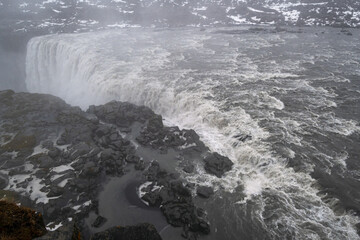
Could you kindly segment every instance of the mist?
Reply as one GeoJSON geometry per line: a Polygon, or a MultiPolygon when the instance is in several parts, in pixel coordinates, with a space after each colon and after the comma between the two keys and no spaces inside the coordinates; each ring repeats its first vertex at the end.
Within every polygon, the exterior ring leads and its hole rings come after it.
{"type": "Polygon", "coordinates": [[[138,224],[146,219],[164,240],[195,239],[201,240],[276,239],[337,239],[360,240],[360,149],[360,2],[356,0],[145,0],[8,0],[0,2],[0,198],[2,190],[15,192],[32,203],[32,207],[43,214],[49,239],[56,239],[77,224],[86,240],[99,233],[110,233],[113,226],[138,224]]]}
{"type": "Polygon", "coordinates": [[[196,27],[238,26],[242,24],[278,26],[323,26],[346,27],[360,27],[360,2],[351,0],[343,1],[312,2],[306,1],[279,1],[275,0],[267,1],[232,1],[228,0],[214,1],[208,1],[198,0],[189,2],[181,0],[173,1],[143,1],[129,0],[125,1],[113,0],[86,0],[47,1],[37,0],[8,0],[0,2],[0,49],[1,75],[0,90],[9,88],[19,91],[24,91],[25,67],[26,44],[33,36],[62,33],[74,33],[114,29],[121,27],[150,27],[159,28],[191,26],[196,27]]]}
{"type": "Polygon", "coordinates": [[[0,46],[0,90],[11,89],[17,91],[26,91],[25,84],[25,52],[20,52],[8,51],[4,49],[4,46],[0,46]]]}

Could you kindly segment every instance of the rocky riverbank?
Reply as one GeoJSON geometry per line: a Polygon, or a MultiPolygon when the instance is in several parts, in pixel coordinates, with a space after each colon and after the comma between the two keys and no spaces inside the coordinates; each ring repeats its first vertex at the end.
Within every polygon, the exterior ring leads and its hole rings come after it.
{"type": "Polygon", "coordinates": [[[85,239],[110,239],[120,232],[128,234],[149,234],[154,237],[148,239],[159,239],[162,230],[157,217],[151,222],[129,228],[110,228],[119,225],[138,224],[143,223],[143,219],[134,219],[131,213],[120,216],[111,217],[101,206],[114,210],[127,204],[137,208],[137,212],[152,210],[155,214],[160,211],[168,224],[167,228],[182,235],[186,239],[194,239],[202,235],[211,234],[205,211],[197,206],[193,200],[200,197],[204,201],[213,194],[213,190],[187,183],[183,176],[187,174],[197,174],[198,169],[204,169],[207,173],[220,177],[227,171],[231,169],[232,163],[229,159],[216,153],[211,153],[194,131],[164,126],[161,115],[157,115],[148,108],[114,101],[100,106],[91,106],[86,112],[77,107],[73,107],[56,97],[42,94],[18,93],[9,90],[0,92],[0,177],[1,197],[17,193],[18,201],[42,213],[48,233],[39,239],[67,239],[75,233],[85,239]],[[115,179],[121,183],[114,186],[125,190],[116,194],[122,199],[127,199],[113,206],[108,203],[118,201],[106,196],[100,199],[99,195],[107,190],[109,182],[115,179]],[[159,238],[154,231],[154,225],[160,233],[159,238]]]}

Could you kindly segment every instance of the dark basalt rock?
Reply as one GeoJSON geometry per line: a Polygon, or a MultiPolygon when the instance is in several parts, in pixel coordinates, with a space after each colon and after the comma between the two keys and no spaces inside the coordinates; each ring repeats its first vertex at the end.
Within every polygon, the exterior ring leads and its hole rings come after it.
{"type": "Polygon", "coordinates": [[[161,205],[162,201],[162,199],[159,194],[159,191],[151,191],[151,190],[145,194],[142,198],[142,200],[143,200],[149,204],[149,206],[154,207],[159,207],[161,205]]]}
{"type": "Polygon", "coordinates": [[[184,167],[183,170],[184,172],[189,173],[193,173],[195,168],[195,166],[193,165],[188,165],[184,167]]]}
{"type": "Polygon", "coordinates": [[[143,160],[139,160],[135,165],[135,169],[141,171],[145,169],[146,165],[144,161],[143,160]]]}
{"type": "Polygon", "coordinates": [[[252,136],[245,134],[240,134],[236,135],[233,137],[242,142],[248,141],[246,140],[251,140],[252,138],[252,136]]]}
{"type": "Polygon", "coordinates": [[[203,198],[209,198],[214,192],[212,187],[203,186],[199,186],[197,189],[196,194],[197,192],[197,195],[203,198]]]}
{"type": "Polygon", "coordinates": [[[204,159],[205,165],[205,170],[209,173],[214,175],[220,178],[226,172],[230,170],[231,170],[233,164],[231,160],[229,158],[219,155],[221,154],[216,153],[212,153],[212,154],[208,156],[204,159]]]}
{"type": "Polygon", "coordinates": [[[61,152],[58,148],[52,147],[49,149],[48,156],[50,157],[54,159],[55,159],[59,156],[61,152]]]}
{"type": "Polygon", "coordinates": [[[160,240],[162,239],[153,225],[146,223],[142,223],[144,224],[140,224],[133,226],[129,226],[123,227],[119,226],[111,228],[105,231],[98,233],[97,233],[90,239],[93,240],[160,240]]]}
{"type": "Polygon", "coordinates": [[[185,186],[183,182],[179,180],[171,174],[169,174],[161,168],[157,162],[153,162],[149,168],[146,174],[148,181],[156,181],[157,188],[154,189],[155,183],[149,185],[146,189],[142,189],[147,193],[141,198],[145,201],[148,202],[150,206],[160,206],[160,208],[167,220],[170,224],[176,227],[183,227],[186,236],[196,236],[186,232],[190,231],[196,233],[208,234],[210,231],[209,225],[202,214],[198,214],[205,212],[201,209],[196,207],[193,202],[191,192],[189,188],[185,186]]]}
{"type": "MultiPolygon", "coordinates": [[[[20,174],[28,174],[29,178],[11,185],[9,190],[26,189],[31,181],[36,181],[40,186],[40,191],[50,199],[48,203],[37,203],[34,207],[44,211],[44,222],[58,224],[62,222],[65,226],[68,218],[85,216],[94,206],[96,197],[101,189],[104,176],[122,176],[125,159],[135,162],[139,159],[132,145],[120,136],[115,126],[100,123],[94,114],[82,112],[79,108],[70,106],[60,99],[49,95],[24,93],[15,93],[11,91],[0,91],[0,120],[4,124],[0,125],[1,139],[5,144],[0,145],[0,157],[4,170],[9,168],[9,176],[20,174]],[[35,146],[39,146],[40,152],[33,155],[35,146]],[[18,152],[16,157],[12,157],[12,151],[18,152]],[[28,170],[23,164],[33,165],[28,170]],[[83,205],[91,200],[91,204],[83,205]]],[[[134,105],[125,104],[127,111],[134,105]]],[[[98,107],[98,111],[105,111],[105,107],[98,107]]],[[[128,119],[137,119],[135,112],[133,117],[128,119]]],[[[59,239],[56,237],[49,237],[49,239],[59,239]]],[[[139,111],[140,115],[147,111],[139,111]]],[[[8,183],[5,178],[3,185],[8,183]]]]}
{"type": "Polygon", "coordinates": [[[96,106],[90,106],[87,112],[94,114],[101,120],[110,123],[114,124],[120,127],[127,128],[131,126],[135,121],[143,123],[148,119],[153,118],[154,114],[149,108],[141,106],[140,107],[129,103],[122,103],[113,101],[104,105],[96,106]]]}
{"type": "MultiPolygon", "coordinates": [[[[24,180],[14,181],[14,185],[8,186],[8,176],[2,178],[1,187],[8,187],[13,191],[21,190],[23,194],[28,196],[32,193],[23,191],[34,184],[38,185],[42,196],[49,198],[42,201],[33,201],[34,207],[44,212],[44,221],[54,227],[61,223],[62,227],[45,235],[40,239],[80,239],[81,235],[91,238],[84,220],[91,210],[98,214],[98,206],[97,197],[107,177],[120,177],[131,169],[131,164],[137,170],[142,172],[137,175],[153,183],[144,190],[142,199],[152,206],[159,207],[169,224],[183,228],[183,235],[188,239],[196,239],[198,234],[207,234],[211,231],[203,210],[195,206],[191,192],[196,186],[187,183],[178,173],[164,170],[159,163],[138,155],[138,151],[132,143],[135,138],[142,147],[157,154],[164,154],[169,151],[175,155],[168,161],[178,161],[188,174],[196,174],[195,163],[201,165],[203,156],[210,153],[193,130],[181,130],[177,127],[164,127],[161,116],[154,113],[148,108],[136,106],[128,103],[112,102],[99,106],[92,106],[86,113],[75,107],[71,107],[60,99],[49,95],[24,93],[15,93],[11,91],[0,91],[0,124],[1,140],[4,144],[0,145],[0,163],[3,169],[9,171],[9,176],[22,175],[26,174],[30,176],[24,180]],[[77,219],[78,227],[69,219],[77,219]],[[127,135],[123,137],[123,129],[127,135]]],[[[209,158],[205,166],[213,172],[222,173],[231,168],[231,164],[222,156],[213,154],[213,159],[209,158]]],[[[99,216],[93,224],[93,227],[101,227],[107,219],[99,216]]],[[[135,231],[129,231],[134,238],[143,236],[142,226],[137,236],[135,231]]],[[[114,230],[110,230],[98,235],[111,237],[114,230]]]]}
{"type": "Polygon", "coordinates": [[[58,229],[57,230],[48,232],[47,234],[41,237],[37,238],[34,239],[39,240],[55,240],[53,239],[60,240],[82,240],[83,238],[79,229],[76,223],[68,223],[62,226],[58,229]]]}
{"type": "Polygon", "coordinates": [[[177,127],[163,127],[163,125],[159,123],[160,119],[156,120],[157,124],[153,123],[154,119],[148,122],[147,126],[141,131],[139,136],[136,139],[139,143],[145,146],[150,146],[161,151],[165,151],[170,148],[183,148],[187,151],[191,151],[190,150],[198,152],[206,151],[207,149],[203,143],[199,140],[199,136],[192,130],[181,130],[177,127]]]}
{"type": "Polygon", "coordinates": [[[197,213],[197,208],[193,204],[185,202],[179,202],[171,201],[161,206],[161,209],[167,220],[171,225],[178,227],[183,227],[188,226],[190,231],[203,233],[204,234],[210,234],[210,229],[209,224],[204,220],[199,217],[197,213]]]}
{"type": "Polygon", "coordinates": [[[8,183],[7,181],[0,176],[0,190],[6,187],[8,183]]]}
{"type": "Polygon", "coordinates": [[[358,235],[360,236],[360,222],[355,225],[358,235]]]}
{"type": "Polygon", "coordinates": [[[158,132],[163,129],[164,125],[163,127],[162,117],[160,115],[156,115],[154,116],[148,120],[147,129],[150,132],[154,133],[158,132]]]}
{"type": "Polygon", "coordinates": [[[102,226],[106,223],[107,219],[101,216],[98,216],[92,224],[93,227],[98,228],[102,226]]]}

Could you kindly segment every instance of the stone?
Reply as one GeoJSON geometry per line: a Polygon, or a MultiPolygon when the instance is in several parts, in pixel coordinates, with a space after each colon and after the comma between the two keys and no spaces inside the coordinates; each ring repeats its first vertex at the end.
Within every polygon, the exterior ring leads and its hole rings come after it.
{"type": "MultiPolygon", "coordinates": [[[[40,191],[50,198],[48,202],[34,202],[29,199],[30,203],[44,211],[47,223],[54,227],[62,222],[63,226],[54,231],[48,233],[39,239],[87,239],[91,237],[87,231],[88,225],[84,220],[91,210],[99,214],[98,205],[95,200],[102,188],[107,177],[118,177],[132,170],[132,166],[126,166],[125,162],[133,163],[135,169],[144,172],[137,172],[136,176],[145,181],[152,181],[152,185],[145,189],[142,200],[147,202],[151,206],[159,207],[170,224],[186,228],[188,239],[195,238],[200,234],[208,234],[209,226],[205,219],[206,215],[202,209],[196,207],[191,193],[195,186],[187,183],[180,178],[180,173],[166,170],[156,161],[151,162],[147,156],[139,157],[138,149],[134,147],[133,139],[139,136],[139,143],[145,146],[150,146],[155,154],[167,154],[171,155],[175,152],[180,158],[169,157],[167,161],[179,161],[180,166],[184,166],[185,159],[196,161],[209,152],[200,140],[198,135],[192,130],[181,130],[176,127],[165,127],[162,122],[162,117],[157,115],[148,108],[136,106],[129,103],[111,102],[101,106],[91,106],[86,114],[77,107],[72,107],[58,98],[42,94],[20,93],[14,93],[3,99],[0,90],[0,112],[1,130],[5,126],[7,135],[2,138],[6,143],[6,149],[0,148],[0,163],[4,164],[3,169],[9,171],[9,176],[15,175],[28,174],[29,178],[25,181],[14,181],[14,187],[28,188],[31,177],[39,184],[40,191]],[[49,151],[33,155],[34,147],[40,145],[49,151]],[[18,153],[10,154],[6,150],[21,149],[18,153]],[[125,140],[120,133],[123,129],[128,133],[125,140]],[[80,223],[76,231],[73,220],[80,223]],[[26,162],[35,167],[23,167],[26,162]]],[[[93,223],[93,227],[102,227],[105,220],[100,217],[93,223]]],[[[184,169],[189,172],[193,170],[192,164],[187,161],[188,167],[184,169]]],[[[110,236],[111,231],[105,231],[105,236],[110,236]]],[[[162,165],[164,160],[168,156],[161,156],[162,165]]]]}
{"type": "Polygon", "coordinates": [[[208,156],[204,159],[205,165],[205,169],[207,172],[216,176],[219,178],[221,178],[224,173],[230,170],[231,170],[233,164],[231,160],[229,158],[219,155],[221,154],[216,153],[212,153],[212,154],[208,156]]]}
{"type": "Polygon", "coordinates": [[[124,227],[120,226],[114,227],[99,233],[94,234],[91,239],[92,240],[147,240],[160,240],[162,239],[155,227],[151,224],[146,223],[142,223],[134,226],[128,226],[124,227]]]}
{"type": "Polygon", "coordinates": [[[113,150],[108,148],[109,149],[105,149],[102,151],[100,156],[102,160],[113,159],[114,159],[113,154],[114,156],[114,152],[113,150]]]}
{"type": "Polygon", "coordinates": [[[163,126],[162,117],[159,115],[154,115],[153,117],[148,120],[147,129],[148,131],[153,133],[158,132],[165,126],[163,126]]]}
{"type": "Polygon", "coordinates": [[[64,221],[66,223],[63,223],[64,225],[54,231],[50,231],[42,237],[36,238],[36,240],[55,240],[53,239],[60,240],[80,240],[84,239],[81,234],[80,230],[77,225],[76,223],[67,223],[64,221]]]}
{"type": "Polygon", "coordinates": [[[176,227],[188,227],[190,231],[195,233],[198,232],[204,234],[208,234],[210,231],[210,225],[203,219],[204,215],[203,213],[201,217],[198,213],[203,211],[196,207],[193,202],[190,189],[180,180],[175,180],[173,174],[169,174],[160,167],[159,163],[154,161],[150,166],[146,172],[147,180],[155,182],[157,187],[155,190],[152,185],[141,190],[147,192],[143,195],[142,200],[147,202],[151,206],[159,206],[162,212],[166,218],[168,223],[176,227]]]}
{"type": "Polygon", "coordinates": [[[49,140],[44,140],[46,141],[42,142],[41,146],[42,144],[42,148],[43,147],[50,150],[52,148],[53,148],[54,143],[53,142],[49,140]]]}
{"type": "Polygon", "coordinates": [[[98,228],[102,226],[106,223],[107,219],[99,215],[92,224],[91,226],[97,228],[98,228]]]}
{"type": "Polygon", "coordinates": [[[142,160],[138,161],[135,165],[135,169],[137,170],[141,170],[140,171],[144,170],[146,166],[145,167],[145,162],[142,160]]]}
{"type": "Polygon", "coordinates": [[[142,197],[142,201],[143,200],[149,204],[149,206],[155,207],[159,207],[162,201],[162,198],[160,196],[158,191],[149,191],[142,197]]]}
{"type": "Polygon", "coordinates": [[[0,174],[0,190],[5,188],[7,185],[7,181],[5,179],[4,180],[0,174]]]}
{"type": "Polygon", "coordinates": [[[62,195],[63,191],[63,189],[57,186],[52,186],[50,187],[50,191],[47,195],[47,197],[54,197],[62,195]]]}
{"type": "Polygon", "coordinates": [[[111,129],[111,127],[106,125],[103,125],[103,124],[99,126],[98,127],[95,132],[96,136],[99,137],[99,138],[104,136],[110,133],[111,129]]]}
{"type": "Polygon", "coordinates": [[[127,155],[125,159],[126,162],[131,163],[138,163],[140,160],[141,159],[137,156],[133,155],[127,155]]]}
{"type": "Polygon", "coordinates": [[[199,186],[196,191],[197,195],[203,198],[209,198],[214,192],[212,187],[203,186],[199,186]]]}
{"type": "Polygon", "coordinates": [[[188,165],[184,167],[183,170],[184,172],[189,173],[193,173],[195,168],[195,166],[193,165],[188,165]]]}
{"type": "Polygon", "coordinates": [[[48,153],[48,156],[54,159],[60,155],[61,151],[57,148],[51,148],[48,153]]]}
{"type": "Polygon", "coordinates": [[[80,156],[81,156],[88,153],[89,151],[90,153],[90,149],[89,145],[83,142],[82,142],[78,144],[73,147],[76,152],[77,155],[80,156]]]}
{"type": "Polygon", "coordinates": [[[49,168],[54,164],[54,160],[51,157],[44,155],[40,156],[38,159],[40,162],[39,167],[42,168],[49,168]]]}

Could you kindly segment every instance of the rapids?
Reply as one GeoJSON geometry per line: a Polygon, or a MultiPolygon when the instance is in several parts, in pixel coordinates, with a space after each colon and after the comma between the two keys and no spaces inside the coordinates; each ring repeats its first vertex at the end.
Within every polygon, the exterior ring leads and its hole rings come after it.
{"type": "Polygon", "coordinates": [[[93,104],[100,104],[113,100],[127,101],[135,104],[147,106],[163,116],[167,125],[174,125],[195,130],[210,149],[228,156],[234,163],[233,169],[220,179],[208,174],[199,166],[194,174],[181,173],[190,183],[212,185],[216,190],[216,197],[204,205],[214,229],[208,239],[289,239],[360,239],[354,226],[360,221],[354,212],[359,210],[345,203],[360,203],[359,185],[360,167],[356,160],[359,153],[357,146],[359,142],[360,54],[359,31],[355,32],[353,37],[338,34],[339,30],[328,28],[308,28],[302,31],[273,32],[266,28],[262,31],[253,31],[247,27],[200,30],[196,28],[169,29],[149,29],[137,28],[89,33],[48,35],[34,38],[28,43],[26,63],[26,83],[28,91],[53,94],[84,109],[93,104]],[[342,178],[351,183],[346,191],[355,191],[351,196],[345,199],[336,195],[337,190],[345,191],[337,182],[342,178]],[[323,189],[327,187],[336,189],[331,195],[323,189]],[[330,186],[324,186],[323,181],[329,182],[330,186]]]}

